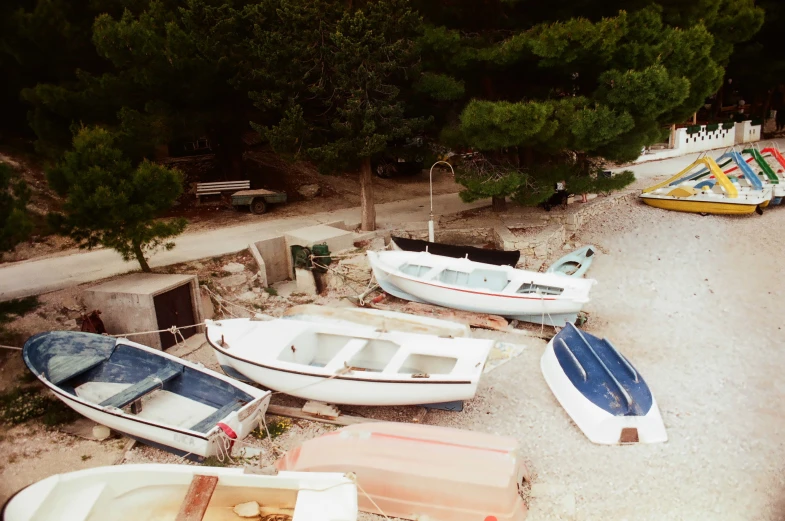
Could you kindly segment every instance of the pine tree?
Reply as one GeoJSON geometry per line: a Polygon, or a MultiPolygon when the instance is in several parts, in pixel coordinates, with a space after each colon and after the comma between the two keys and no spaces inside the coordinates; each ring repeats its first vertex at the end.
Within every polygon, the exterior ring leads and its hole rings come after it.
{"type": "Polygon", "coordinates": [[[66,198],[62,213],[49,214],[50,224],[61,233],[69,236],[77,242],[80,248],[91,248],[100,245],[117,250],[125,261],[136,259],[145,273],[151,271],[146,257],[158,248],[169,250],[175,246],[171,240],[185,230],[186,222],[182,217],[166,221],[158,219],[162,212],[170,208],[182,191],[182,173],[145,160],[134,165],[117,146],[117,138],[106,130],[98,127],[82,127],[74,137],[72,150],[65,153],[61,162],[47,173],[48,182],[58,194],[66,198]]]}
{"type": "Polygon", "coordinates": [[[305,2],[286,0],[269,0],[249,7],[247,16],[257,25],[254,37],[248,44],[255,66],[249,74],[255,84],[250,96],[264,114],[278,114],[276,123],[268,125],[255,123],[254,127],[267,139],[276,151],[313,160],[324,174],[344,170],[359,170],[363,230],[374,230],[376,225],[370,156],[385,149],[389,141],[409,137],[424,124],[425,120],[407,116],[401,88],[409,83],[416,70],[418,58],[415,42],[420,23],[419,17],[411,11],[406,0],[384,0],[346,5],[324,0],[305,2]]]}
{"type": "Polygon", "coordinates": [[[32,230],[33,225],[26,207],[30,198],[30,190],[23,180],[16,178],[13,168],[8,164],[0,162],[0,252],[12,250],[18,243],[26,239],[32,230]]]}
{"type": "Polygon", "coordinates": [[[486,4],[478,1],[456,4],[440,2],[417,4],[426,19],[425,34],[421,40],[426,72],[440,79],[428,83],[441,86],[429,92],[440,117],[442,140],[455,147],[468,147],[481,152],[483,156],[462,166],[457,179],[467,188],[461,195],[467,201],[492,196],[495,209],[501,209],[507,196],[526,204],[535,204],[552,195],[554,182],[566,179],[569,192],[608,191],[628,185],[634,179],[629,172],[609,178],[599,175],[603,160],[629,161],[637,157],[643,147],[665,138],[665,126],[690,116],[721,85],[724,65],[735,43],[752,36],[759,25],[761,12],[748,0],[701,0],[702,10],[683,9],[683,2],[667,1],[602,2],[571,0],[552,7],[524,0],[486,4]],[[444,110],[439,94],[446,92],[453,101],[451,110],[444,110]]]}

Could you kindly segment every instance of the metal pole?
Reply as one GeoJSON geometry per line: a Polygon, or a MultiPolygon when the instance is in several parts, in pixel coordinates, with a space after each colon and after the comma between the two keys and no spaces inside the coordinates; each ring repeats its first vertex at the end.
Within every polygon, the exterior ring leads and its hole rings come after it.
{"type": "Polygon", "coordinates": [[[454,170],[452,166],[449,162],[439,160],[435,162],[430,169],[429,175],[430,197],[430,218],[428,226],[429,236],[429,242],[435,242],[434,237],[433,207],[432,179],[432,173],[433,169],[436,165],[440,163],[445,164],[450,167],[450,168],[454,177],[454,170]]]}

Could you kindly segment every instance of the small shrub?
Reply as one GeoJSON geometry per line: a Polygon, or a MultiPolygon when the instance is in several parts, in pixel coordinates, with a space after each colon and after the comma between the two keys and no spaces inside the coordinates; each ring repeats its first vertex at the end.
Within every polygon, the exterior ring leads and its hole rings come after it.
{"type": "MultiPolygon", "coordinates": [[[[282,418],[276,419],[267,422],[267,429],[269,430],[270,436],[273,440],[278,437],[290,429],[293,424],[292,420],[287,418],[282,418]]],[[[267,438],[267,433],[263,424],[250,433],[255,439],[263,440],[267,438]]]]}
{"type": "Polygon", "coordinates": [[[82,416],[59,400],[49,398],[46,407],[46,409],[41,419],[43,424],[48,427],[53,427],[74,422],[82,416]]]}
{"type": "Polygon", "coordinates": [[[204,459],[202,463],[203,466],[220,467],[227,467],[230,463],[229,459],[225,458],[223,462],[219,460],[217,456],[209,456],[204,459]]]}
{"type": "Polygon", "coordinates": [[[40,302],[36,296],[32,296],[19,299],[14,299],[0,303],[0,324],[10,322],[12,319],[11,315],[15,315],[20,317],[36,309],[40,306],[40,302]]]}
{"type": "Polygon", "coordinates": [[[35,389],[29,388],[16,388],[1,395],[0,396],[0,417],[3,421],[12,425],[20,424],[43,415],[46,411],[49,400],[35,389]]]}
{"type": "Polygon", "coordinates": [[[82,455],[81,458],[82,461],[86,461],[90,459],[91,459],[92,456],[90,455],[82,455]]]}
{"type": "Polygon", "coordinates": [[[276,289],[272,287],[266,287],[268,288],[264,288],[265,292],[272,296],[277,296],[278,294],[278,293],[276,289]]]}

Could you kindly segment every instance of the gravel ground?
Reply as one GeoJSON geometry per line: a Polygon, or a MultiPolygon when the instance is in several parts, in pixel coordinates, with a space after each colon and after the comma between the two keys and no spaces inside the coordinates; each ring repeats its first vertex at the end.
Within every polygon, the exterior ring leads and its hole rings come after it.
{"type": "MultiPolygon", "coordinates": [[[[782,428],[783,402],[779,399],[785,386],[778,376],[784,360],[776,340],[782,328],[775,316],[785,285],[778,275],[785,266],[776,230],[785,223],[785,209],[771,208],[764,215],[739,218],[682,214],[646,207],[630,194],[610,212],[585,225],[573,241],[595,244],[600,251],[588,275],[598,281],[586,310],[591,317],[584,329],[611,339],[643,375],[657,399],[669,436],[668,443],[653,445],[601,446],[592,444],[570,420],[544,382],[538,364],[546,342],[534,337],[476,330],[476,336],[491,337],[528,346],[521,355],[484,376],[476,398],[466,404],[463,412],[429,411],[424,423],[516,436],[533,475],[529,520],[774,520],[785,519],[782,428]]],[[[56,434],[25,432],[17,426],[0,447],[31,458],[23,465],[6,463],[2,481],[22,484],[55,472],[103,464],[117,455],[118,441],[99,443],[80,440],[71,448],[56,434]],[[43,449],[45,460],[25,447],[26,433],[54,445],[43,449]],[[86,461],[79,460],[89,449],[97,454],[86,461]],[[72,456],[49,467],[63,452],[72,456]]],[[[274,441],[284,451],[333,427],[295,420],[290,429],[274,441]]],[[[416,407],[375,408],[344,407],[344,413],[406,422],[417,414],[416,407]]],[[[129,453],[126,462],[173,461],[168,454],[139,445],[129,453]]],[[[186,355],[190,359],[215,366],[211,352],[203,348],[186,355]]],[[[253,440],[249,443],[265,449],[262,465],[273,460],[268,442],[253,440]]],[[[277,394],[272,403],[299,406],[303,401],[277,394]]],[[[383,518],[362,514],[362,520],[383,518]]]]}

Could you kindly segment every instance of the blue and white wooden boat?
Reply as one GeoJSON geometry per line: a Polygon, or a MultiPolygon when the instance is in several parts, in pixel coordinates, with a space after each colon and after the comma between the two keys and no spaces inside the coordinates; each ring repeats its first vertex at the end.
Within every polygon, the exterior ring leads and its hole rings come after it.
{"type": "Polygon", "coordinates": [[[541,367],[544,378],[557,399],[576,424],[592,442],[600,444],[614,444],[631,442],[654,443],[667,441],[667,436],[657,403],[643,378],[622,354],[617,351],[609,341],[579,330],[569,322],[548,344],[541,359],[541,367]]]}
{"type": "Polygon", "coordinates": [[[566,275],[574,277],[582,277],[588,270],[592,263],[596,249],[593,245],[587,245],[572,252],[562,257],[552,264],[546,271],[546,273],[554,273],[566,275]]]}
{"type": "Polygon", "coordinates": [[[258,424],[268,407],[271,394],[218,373],[155,349],[124,339],[73,331],[51,331],[29,337],[23,348],[24,363],[56,397],[82,415],[139,441],[197,461],[228,449],[227,445],[248,435],[258,424]]]}

